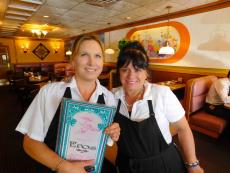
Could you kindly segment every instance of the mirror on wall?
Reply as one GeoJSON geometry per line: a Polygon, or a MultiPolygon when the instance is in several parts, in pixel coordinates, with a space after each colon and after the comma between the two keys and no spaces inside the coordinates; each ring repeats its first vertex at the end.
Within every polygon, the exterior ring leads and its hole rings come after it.
{"type": "Polygon", "coordinates": [[[6,65],[7,66],[9,62],[9,58],[8,47],[6,46],[1,46],[0,44],[0,65],[6,65]]]}
{"type": "Polygon", "coordinates": [[[0,45],[0,79],[5,78],[6,78],[6,71],[9,70],[10,66],[10,62],[9,51],[8,46],[0,45]]]}

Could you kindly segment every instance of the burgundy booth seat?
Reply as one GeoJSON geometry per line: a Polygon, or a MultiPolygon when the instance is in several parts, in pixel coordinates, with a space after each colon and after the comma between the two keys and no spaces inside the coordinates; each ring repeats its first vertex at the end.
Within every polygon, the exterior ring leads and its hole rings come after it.
{"type": "Polygon", "coordinates": [[[190,125],[191,129],[215,138],[218,138],[219,136],[224,130],[227,124],[227,121],[221,118],[207,113],[203,111],[203,108],[205,104],[205,99],[209,89],[213,81],[214,81],[218,78],[215,76],[203,76],[205,77],[201,77],[188,80],[187,83],[185,91],[185,103],[186,117],[190,125]]]}
{"type": "Polygon", "coordinates": [[[54,73],[54,64],[57,63],[61,63],[59,62],[45,62],[41,63],[42,62],[38,63],[27,63],[15,64],[14,67],[14,71],[17,72],[31,72],[38,73],[43,76],[49,76],[49,75],[54,73]]]}
{"type": "Polygon", "coordinates": [[[41,67],[40,63],[25,63],[23,64],[15,64],[14,67],[14,71],[17,72],[37,72],[41,71],[41,67]]]}

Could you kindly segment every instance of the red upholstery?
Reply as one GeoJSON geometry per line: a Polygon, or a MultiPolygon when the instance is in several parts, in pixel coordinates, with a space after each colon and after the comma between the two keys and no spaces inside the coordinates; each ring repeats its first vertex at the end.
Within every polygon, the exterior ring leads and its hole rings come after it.
{"type": "Polygon", "coordinates": [[[188,80],[187,83],[185,93],[185,104],[186,116],[192,129],[200,132],[213,137],[218,138],[225,128],[227,123],[226,120],[216,116],[214,116],[203,111],[202,108],[204,107],[206,95],[213,81],[214,81],[218,78],[215,76],[204,76],[206,77],[201,77],[188,80]]]}
{"type": "Polygon", "coordinates": [[[14,71],[17,72],[25,72],[23,71],[27,72],[31,71],[32,72],[53,72],[54,70],[54,66],[55,62],[45,62],[43,63],[29,63],[15,64],[14,67],[14,71]]]}

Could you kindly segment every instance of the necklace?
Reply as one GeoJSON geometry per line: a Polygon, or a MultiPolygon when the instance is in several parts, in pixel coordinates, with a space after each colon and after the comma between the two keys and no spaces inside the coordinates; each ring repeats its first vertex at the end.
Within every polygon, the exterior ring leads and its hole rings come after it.
{"type": "Polygon", "coordinates": [[[132,107],[135,102],[140,99],[144,91],[144,87],[143,87],[140,92],[136,95],[136,97],[133,102],[132,104],[129,104],[126,99],[127,95],[125,95],[125,100],[124,98],[125,105],[126,105],[128,109],[132,107]]]}

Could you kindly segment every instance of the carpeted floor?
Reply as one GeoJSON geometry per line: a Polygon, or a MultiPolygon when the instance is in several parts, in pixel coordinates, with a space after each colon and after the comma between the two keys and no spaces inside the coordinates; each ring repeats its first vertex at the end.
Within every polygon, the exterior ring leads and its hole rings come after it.
{"type": "MultiPolygon", "coordinates": [[[[22,143],[23,136],[14,130],[20,120],[22,115],[21,114],[20,103],[15,92],[14,91],[10,91],[8,87],[0,86],[0,138],[1,136],[0,145],[0,173],[35,173],[36,171],[33,161],[25,154],[23,150],[22,143]]],[[[230,130],[228,130],[217,140],[213,139],[207,136],[194,132],[197,154],[202,166],[205,168],[205,173],[230,173],[230,130]]]]}

